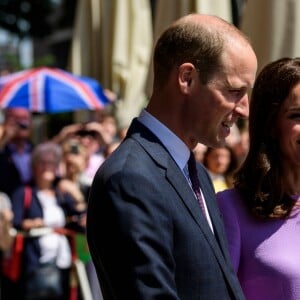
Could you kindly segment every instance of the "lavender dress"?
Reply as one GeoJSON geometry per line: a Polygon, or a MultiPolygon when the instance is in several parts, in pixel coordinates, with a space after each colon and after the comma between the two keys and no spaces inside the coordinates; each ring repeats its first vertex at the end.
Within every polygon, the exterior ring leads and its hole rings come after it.
{"type": "Polygon", "coordinates": [[[238,191],[234,189],[230,189],[217,194],[217,199],[223,218],[226,232],[228,237],[229,249],[233,262],[234,267],[247,300],[293,300],[300,299],[300,219],[299,208],[293,210],[291,216],[285,220],[258,220],[249,214],[238,191]]]}

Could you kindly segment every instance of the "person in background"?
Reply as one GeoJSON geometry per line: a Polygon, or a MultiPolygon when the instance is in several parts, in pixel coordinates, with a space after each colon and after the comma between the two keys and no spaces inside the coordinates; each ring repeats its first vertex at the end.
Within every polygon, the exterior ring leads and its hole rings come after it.
{"type": "MultiPolygon", "coordinates": [[[[3,255],[5,255],[10,250],[13,243],[12,227],[13,213],[11,207],[11,201],[9,197],[4,193],[0,191],[0,263],[2,266],[3,255]]],[[[2,268],[0,268],[0,283],[1,281],[0,290],[0,295],[2,295],[2,279],[3,275],[2,272],[2,268]]]]}
{"type": "Polygon", "coordinates": [[[85,124],[82,130],[76,132],[81,144],[86,148],[89,157],[87,166],[83,172],[83,175],[81,179],[86,183],[84,184],[91,186],[92,182],[97,170],[104,161],[105,159],[104,154],[104,150],[106,146],[110,143],[111,139],[110,134],[108,134],[107,130],[103,127],[101,123],[94,121],[85,124]]]}
{"type": "Polygon", "coordinates": [[[128,126],[124,126],[118,129],[117,138],[118,136],[117,140],[122,141],[125,139],[128,129],[128,126]]]}
{"type": "MultiPolygon", "coordinates": [[[[12,244],[13,238],[11,234],[13,215],[13,213],[11,207],[11,201],[7,194],[0,192],[0,260],[1,262],[2,252],[5,251],[9,250],[12,244]]],[[[1,269],[0,272],[1,274],[1,269]]]]}
{"type": "MultiPolygon", "coordinates": [[[[231,127],[231,131],[229,136],[226,140],[226,144],[232,148],[235,145],[240,141],[240,126],[239,126],[236,124],[235,124],[231,127]]],[[[246,122],[245,118],[244,120],[243,118],[243,123],[246,122]]]]}
{"type": "Polygon", "coordinates": [[[232,145],[231,147],[233,150],[238,161],[238,165],[240,166],[243,162],[249,150],[249,135],[248,126],[246,123],[240,130],[240,136],[238,142],[232,145]]]}
{"type": "Polygon", "coordinates": [[[248,40],[236,27],[217,17],[207,15],[191,14],[176,21],[165,30],[157,41],[154,52],[154,79],[153,92],[147,107],[132,122],[122,143],[105,161],[96,173],[91,189],[88,203],[87,224],[87,237],[90,251],[96,268],[104,299],[180,299],[184,300],[201,299],[244,299],[237,277],[234,273],[228,251],[222,222],[216,201],[213,186],[208,174],[202,165],[196,164],[192,152],[199,142],[211,147],[221,147],[230,133],[230,128],[237,120],[248,116],[248,93],[254,82],[257,66],[256,56],[248,40]]]}
{"type": "Polygon", "coordinates": [[[217,194],[218,202],[224,221],[229,243],[229,247],[234,266],[247,300],[268,299],[277,300],[281,299],[290,300],[298,300],[300,296],[300,191],[300,58],[283,58],[267,64],[259,74],[255,83],[250,104],[249,131],[250,144],[249,151],[241,167],[235,177],[234,188],[217,194]]]}
{"type": "Polygon", "coordinates": [[[197,162],[202,163],[203,163],[204,156],[207,149],[207,146],[203,144],[199,143],[198,142],[196,146],[193,150],[194,155],[197,162]]]}
{"type": "MultiPolygon", "coordinates": [[[[85,169],[88,162],[88,157],[86,149],[81,145],[79,141],[73,139],[69,139],[64,142],[62,146],[63,154],[62,164],[63,166],[64,172],[61,172],[60,177],[57,184],[58,188],[61,192],[70,194],[75,201],[77,210],[85,211],[87,204],[90,185],[86,185],[81,181],[82,174],[85,169]]],[[[85,266],[92,295],[94,300],[98,300],[102,299],[100,287],[98,282],[96,273],[95,268],[92,261],[88,260],[85,264],[85,266]]]]}
{"type": "MultiPolygon", "coordinates": [[[[101,117],[98,122],[90,122],[93,124],[100,124],[101,126],[101,133],[104,139],[106,144],[109,144],[119,138],[117,136],[119,132],[118,131],[117,122],[115,118],[112,113],[106,112],[105,114],[104,111],[101,117]]],[[[95,127],[95,130],[97,130],[97,127],[95,127]]]]}
{"type": "Polygon", "coordinates": [[[59,176],[60,178],[57,185],[60,191],[71,194],[76,203],[76,205],[79,209],[81,208],[85,209],[87,204],[87,199],[89,191],[90,186],[85,184],[81,182],[81,178],[82,174],[86,167],[88,163],[88,154],[85,148],[78,140],[69,138],[71,139],[65,141],[62,145],[62,149],[63,153],[60,167],[59,176]]]}
{"type": "Polygon", "coordinates": [[[68,125],[62,128],[60,132],[55,136],[51,140],[62,145],[66,142],[72,140],[80,143],[84,147],[87,154],[88,158],[86,166],[81,175],[81,182],[85,185],[90,186],[96,172],[99,167],[103,162],[105,158],[103,152],[105,148],[108,144],[110,140],[110,135],[107,135],[103,127],[99,122],[93,121],[94,122],[82,123],[77,123],[68,125]]]}
{"type": "MultiPolygon", "coordinates": [[[[7,194],[0,192],[0,253],[9,249],[12,243],[12,237],[10,233],[12,226],[13,213],[11,207],[11,201],[7,194]]],[[[1,254],[0,256],[0,261],[1,259],[1,254]]]]}
{"type": "Polygon", "coordinates": [[[121,141],[114,141],[112,142],[106,146],[105,150],[104,151],[104,156],[106,160],[112,153],[114,151],[118,148],[121,143],[121,141]]]}
{"type": "MultiPolygon", "coordinates": [[[[33,229],[41,228],[45,227],[54,229],[67,227],[73,230],[85,231],[85,211],[77,210],[74,199],[68,194],[60,192],[56,186],[56,179],[57,169],[61,160],[62,154],[61,148],[57,144],[50,142],[46,142],[37,145],[32,152],[32,156],[31,163],[33,178],[31,185],[31,197],[30,206],[24,211],[25,186],[19,188],[12,194],[12,208],[14,215],[13,224],[16,229],[28,232],[33,229]],[[78,221],[72,221],[75,216],[78,221]]],[[[62,281],[64,294],[58,299],[68,299],[67,296],[69,289],[69,271],[71,264],[71,252],[67,237],[59,233],[53,232],[43,235],[25,239],[21,278],[20,279],[18,288],[13,291],[19,293],[13,297],[4,299],[27,299],[27,288],[28,276],[32,272],[42,263],[48,263],[53,261],[61,271],[62,281]]]]}
{"type": "Polygon", "coordinates": [[[30,158],[33,146],[30,140],[32,121],[31,113],[26,108],[9,108],[4,111],[4,116],[3,131],[0,140],[0,190],[4,192],[9,196],[11,196],[14,190],[21,185],[30,182],[31,176],[30,158]]]}
{"type": "Polygon", "coordinates": [[[204,155],[203,164],[207,169],[212,180],[214,186],[215,192],[218,192],[232,187],[233,181],[232,183],[233,178],[232,178],[234,171],[236,171],[238,165],[237,160],[233,151],[229,146],[225,145],[225,146],[217,148],[213,148],[209,147],[204,155]]]}

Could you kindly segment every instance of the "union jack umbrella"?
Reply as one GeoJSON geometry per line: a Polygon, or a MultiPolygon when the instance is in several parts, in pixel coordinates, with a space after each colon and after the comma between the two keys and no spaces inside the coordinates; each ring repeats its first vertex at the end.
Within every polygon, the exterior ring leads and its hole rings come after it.
{"type": "Polygon", "coordinates": [[[73,74],[57,68],[40,67],[14,73],[0,77],[0,108],[24,107],[33,112],[46,113],[55,113],[82,110],[99,110],[111,102],[105,95],[101,86],[96,80],[88,77],[77,76],[73,74]]]}

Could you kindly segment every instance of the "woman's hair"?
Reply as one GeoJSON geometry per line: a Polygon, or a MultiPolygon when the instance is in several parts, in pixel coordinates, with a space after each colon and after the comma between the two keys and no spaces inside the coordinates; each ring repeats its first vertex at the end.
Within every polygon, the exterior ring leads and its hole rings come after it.
{"type": "Polygon", "coordinates": [[[32,166],[36,165],[37,162],[42,158],[44,154],[48,154],[50,153],[52,154],[54,159],[54,163],[58,166],[62,158],[62,150],[60,146],[56,143],[48,141],[37,145],[34,149],[31,156],[31,162],[32,166]]]}
{"type": "Polygon", "coordinates": [[[265,66],[257,77],[252,93],[250,105],[249,122],[249,136],[250,142],[248,155],[235,177],[235,187],[240,190],[244,197],[249,208],[254,215],[264,218],[282,218],[288,216],[292,209],[295,202],[291,198],[287,193],[281,162],[279,141],[275,132],[279,109],[288,96],[293,87],[300,82],[300,58],[282,58],[265,66]]]}

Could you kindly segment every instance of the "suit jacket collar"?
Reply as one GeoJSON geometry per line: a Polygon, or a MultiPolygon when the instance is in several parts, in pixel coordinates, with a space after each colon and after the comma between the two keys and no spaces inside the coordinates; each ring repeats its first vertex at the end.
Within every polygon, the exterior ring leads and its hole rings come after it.
{"type": "Polygon", "coordinates": [[[219,245],[221,249],[225,246],[223,240],[224,233],[223,231],[221,218],[215,203],[214,195],[211,188],[207,173],[204,169],[198,166],[198,176],[203,179],[201,183],[201,188],[206,200],[206,203],[211,217],[216,237],[213,234],[206,219],[205,218],[197,201],[196,201],[193,193],[181,170],[180,170],[168,151],[156,136],[146,127],[136,119],[134,119],[128,131],[126,138],[130,137],[135,139],[139,143],[158,165],[166,170],[166,177],[177,193],[190,213],[191,217],[196,221],[208,241],[211,245],[213,249],[219,256],[220,252],[216,246],[217,238],[219,241],[219,245]]]}
{"type": "Polygon", "coordinates": [[[199,227],[205,237],[222,269],[227,279],[227,283],[231,286],[233,293],[238,293],[236,286],[237,281],[232,280],[232,274],[228,274],[229,270],[228,266],[231,261],[227,247],[223,225],[215,198],[215,194],[208,174],[204,167],[199,164],[197,166],[199,179],[201,177],[201,188],[206,200],[206,202],[210,215],[214,229],[214,235],[212,232],[207,221],[204,216],[199,205],[195,199],[195,197],[184,175],[170,155],[168,151],[155,135],[146,127],[135,119],[134,119],[128,131],[126,138],[132,138],[141,145],[141,146],[156,163],[160,167],[164,169],[166,178],[176,191],[179,197],[199,227]]]}

